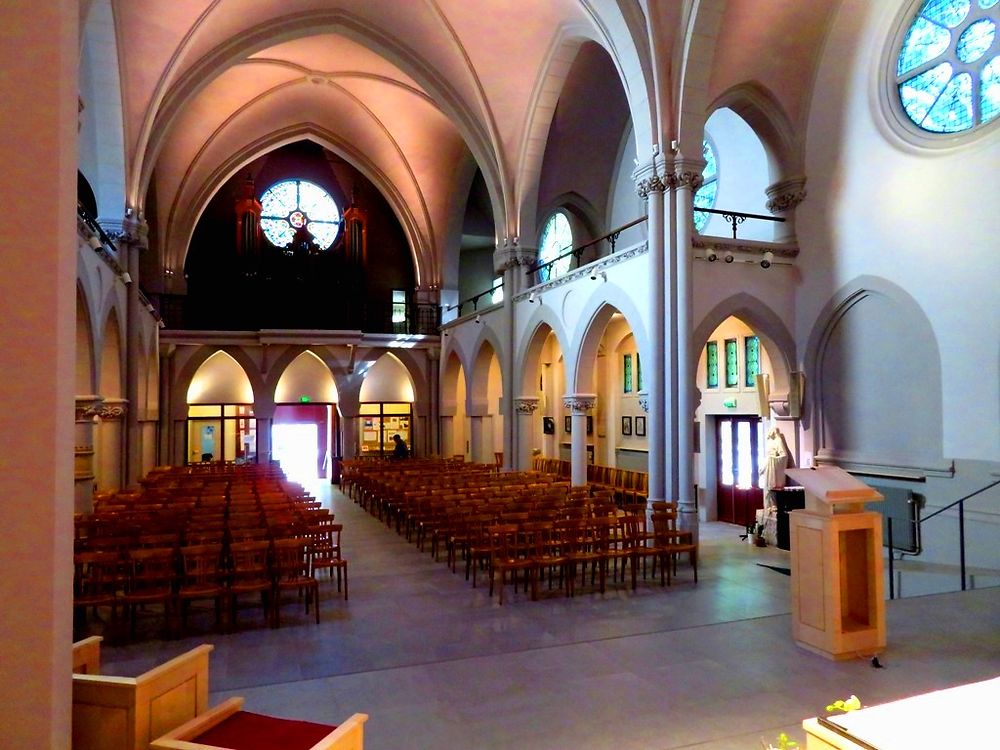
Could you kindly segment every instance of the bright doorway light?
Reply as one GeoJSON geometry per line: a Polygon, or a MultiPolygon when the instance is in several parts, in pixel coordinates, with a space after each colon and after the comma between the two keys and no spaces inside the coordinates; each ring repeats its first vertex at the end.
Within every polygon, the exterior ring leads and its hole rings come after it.
{"type": "Polygon", "coordinates": [[[288,479],[305,484],[311,484],[317,482],[318,442],[318,429],[316,424],[275,424],[272,428],[272,457],[279,461],[288,479]]]}

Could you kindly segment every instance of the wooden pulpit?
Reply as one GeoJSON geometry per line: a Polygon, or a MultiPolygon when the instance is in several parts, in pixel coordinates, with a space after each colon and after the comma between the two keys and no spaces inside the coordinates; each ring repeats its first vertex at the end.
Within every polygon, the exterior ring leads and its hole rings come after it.
{"type": "Polygon", "coordinates": [[[812,469],[789,469],[786,474],[805,489],[805,508],[789,512],[792,576],[792,632],[796,644],[834,660],[874,656],[886,646],[881,514],[863,509],[865,503],[882,500],[882,494],[836,466],[812,469]]]}

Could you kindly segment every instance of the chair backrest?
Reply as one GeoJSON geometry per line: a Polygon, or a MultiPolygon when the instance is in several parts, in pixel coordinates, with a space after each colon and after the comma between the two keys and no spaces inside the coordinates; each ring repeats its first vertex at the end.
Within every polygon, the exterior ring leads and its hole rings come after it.
{"type": "Polygon", "coordinates": [[[130,551],[128,556],[131,564],[129,582],[129,591],[136,591],[153,588],[169,587],[176,577],[176,550],[171,546],[161,548],[143,548],[130,551]]]}
{"type": "Polygon", "coordinates": [[[202,545],[181,547],[180,551],[182,564],[181,566],[183,578],[189,583],[197,583],[216,582],[220,573],[220,568],[222,548],[221,544],[202,545]]]}
{"type": "Polygon", "coordinates": [[[229,552],[234,578],[241,579],[266,577],[269,570],[269,555],[271,545],[269,541],[245,541],[230,544],[229,552]]]}
{"type": "Polygon", "coordinates": [[[310,567],[308,555],[308,541],[303,538],[288,538],[284,539],[274,539],[273,546],[272,569],[276,579],[280,580],[305,576],[309,575],[310,567]]]}

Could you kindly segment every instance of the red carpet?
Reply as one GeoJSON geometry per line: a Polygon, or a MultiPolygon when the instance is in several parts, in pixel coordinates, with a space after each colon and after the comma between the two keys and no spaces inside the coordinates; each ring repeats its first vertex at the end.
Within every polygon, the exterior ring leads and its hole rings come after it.
{"type": "Polygon", "coordinates": [[[216,726],[199,736],[195,741],[201,743],[231,750],[301,750],[307,750],[337,727],[308,722],[285,719],[262,715],[244,711],[239,711],[216,726]]]}

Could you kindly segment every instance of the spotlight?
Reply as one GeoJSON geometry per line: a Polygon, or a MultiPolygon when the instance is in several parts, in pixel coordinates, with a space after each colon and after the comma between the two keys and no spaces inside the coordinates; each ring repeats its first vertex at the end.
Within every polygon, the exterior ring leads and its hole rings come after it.
{"type": "Polygon", "coordinates": [[[481,318],[480,314],[477,313],[475,317],[475,322],[477,323],[481,323],[481,318]]]}
{"type": "Polygon", "coordinates": [[[148,312],[152,313],[156,310],[152,304],[148,304],[147,303],[146,308],[148,312]]]}
{"type": "Polygon", "coordinates": [[[129,285],[132,283],[132,278],[128,272],[123,272],[121,278],[124,284],[129,285]]]}
{"type": "Polygon", "coordinates": [[[534,303],[535,301],[535,294],[536,293],[532,292],[528,295],[527,301],[530,303],[534,303]]]}
{"type": "Polygon", "coordinates": [[[709,262],[715,262],[718,258],[716,251],[714,246],[707,246],[704,251],[704,258],[709,262]]]}
{"type": "Polygon", "coordinates": [[[760,264],[763,269],[767,269],[771,267],[774,256],[773,251],[766,251],[760,264]]]}
{"type": "Polygon", "coordinates": [[[87,241],[90,246],[95,250],[99,250],[103,247],[103,243],[100,238],[98,234],[94,234],[89,237],[87,241]]]}
{"type": "Polygon", "coordinates": [[[724,260],[727,264],[734,262],[734,256],[732,251],[727,251],[724,255],[724,260]]]}

